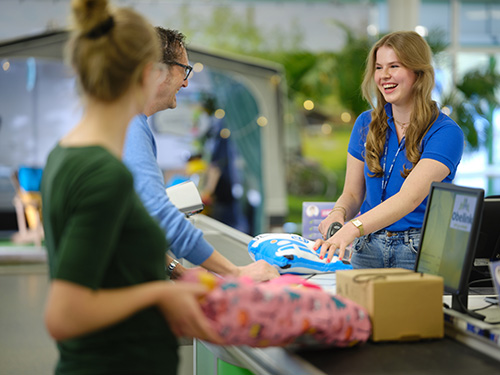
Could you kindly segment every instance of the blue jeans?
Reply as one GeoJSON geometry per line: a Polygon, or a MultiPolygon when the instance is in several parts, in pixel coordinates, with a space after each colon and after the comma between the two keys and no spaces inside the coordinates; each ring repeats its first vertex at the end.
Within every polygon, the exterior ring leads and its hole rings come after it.
{"type": "Polygon", "coordinates": [[[363,268],[403,268],[413,270],[415,265],[420,239],[420,229],[410,229],[406,231],[396,232],[390,232],[385,230],[381,230],[355,239],[353,243],[352,251],[351,263],[354,269],[363,268]]]}

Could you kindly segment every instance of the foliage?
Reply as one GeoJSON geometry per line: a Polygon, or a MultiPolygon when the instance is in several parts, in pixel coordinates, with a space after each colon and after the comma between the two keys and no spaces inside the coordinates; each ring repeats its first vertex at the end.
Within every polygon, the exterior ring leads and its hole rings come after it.
{"type": "Polygon", "coordinates": [[[444,53],[450,44],[446,41],[446,32],[442,29],[434,29],[430,30],[426,38],[428,44],[431,49],[434,59],[439,59],[443,51],[444,53]]]}
{"type": "MultiPolygon", "coordinates": [[[[345,171],[347,154],[347,146],[350,133],[349,129],[342,130],[336,130],[331,134],[327,136],[303,132],[301,138],[303,145],[303,153],[306,161],[301,161],[301,165],[313,165],[316,170],[322,173],[331,175],[330,180],[333,186],[328,193],[313,194],[312,190],[305,196],[304,191],[296,192],[295,188],[299,182],[292,182],[296,185],[288,191],[288,206],[289,212],[285,221],[297,223],[301,222],[302,208],[302,202],[305,200],[318,202],[333,201],[337,200],[344,186],[345,171]]],[[[295,164],[292,163],[289,170],[293,172],[295,164]]],[[[299,172],[296,178],[305,176],[299,172]]]]}
{"type": "Polygon", "coordinates": [[[496,96],[500,83],[500,75],[496,70],[496,60],[492,56],[487,67],[480,67],[466,73],[450,94],[444,98],[443,104],[452,108],[451,117],[460,124],[466,135],[469,148],[476,149],[481,145],[485,145],[489,153],[489,159],[493,161],[493,147],[491,142],[493,141],[493,112],[500,104],[496,96]]]}
{"type": "Polygon", "coordinates": [[[342,129],[335,125],[332,133],[328,135],[322,134],[308,134],[308,132],[303,132],[301,137],[304,155],[320,163],[325,168],[328,170],[343,172],[345,171],[347,156],[347,149],[351,131],[350,127],[342,129]]]}
{"type": "Polygon", "coordinates": [[[315,202],[320,202],[329,201],[331,200],[326,200],[324,196],[322,195],[309,196],[305,200],[303,195],[288,194],[287,199],[287,203],[289,211],[287,216],[285,222],[300,223],[302,222],[302,207],[304,201],[315,202]]]}
{"type": "Polygon", "coordinates": [[[247,6],[243,15],[234,11],[232,7],[223,5],[215,7],[210,18],[192,13],[189,4],[185,4],[174,18],[176,22],[167,22],[167,24],[181,24],[180,28],[189,40],[196,40],[198,44],[217,50],[222,50],[244,54],[255,55],[266,51],[298,50],[303,41],[302,33],[295,20],[290,21],[294,24],[291,32],[284,33],[281,29],[275,29],[270,35],[264,34],[255,22],[255,10],[253,6],[247,6]]]}
{"type": "MultiPolygon", "coordinates": [[[[350,27],[340,22],[331,21],[346,34],[346,43],[340,51],[315,53],[307,51],[302,47],[303,42],[302,31],[298,25],[293,26],[291,33],[286,33],[277,27],[270,34],[265,34],[256,26],[253,6],[247,7],[243,16],[235,11],[229,6],[219,6],[214,10],[211,18],[201,17],[190,12],[189,5],[185,5],[175,19],[181,23],[183,32],[190,38],[207,47],[260,57],[280,63],[284,66],[288,88],[287,92],[295,110],[300,111],[304,99],[314,100],[316,110],[332,117],[338,112],[347,110],[355,117],[368,108],[368,104],[363,100],[360,89],[367,54],[374,41],[365,35],[357,36],[350,27]]],[[[499,105],[495,97],[495,88],[499,86],[498,73],[495,73],[495,65],[493,61],[486,70],[478,69],[465,75],[460,83],[453,87],[451,91],[442,95],[441,104],[452,108],[451,116],[459,123],[467,137],[467,142],[470,148],[477,148],[487,140],[491,130],[492,111],[499,105]],[[488,122],[485,134],[477,124],[478,118],[488,122]]],[[[443,30],[435,29],[430,31],[426,39],[430,46],[437,64],[441,64],[448,44],[443,30]]]]}
{"type": "Polygon", "coordinates": [[[479,134],[474,122],[474,117],[470,110],[469,106],[465,101],[464,95],[456,89],[451,92],[446,94],[441,97],[441,103],[442,107],[446,107],[451,109],[450,117],[456,121],[461,127],[464,133],[467,146],[470,150],[476,150],[479,146],[479,134]]]}
{"type": "Polygon", "coordinates": [[[302,196],[312,196],[319,195],[323,196],[323,199],[333,199],[337,194],[337,177],[335,173],[327,170],[319,163],[313,160],[300,157],[297,157],[290,160],[287,170],[287,189],[290,194],[302,196]]]}
{"type": "Polygon", "coordinates": [[[339,102],[341,112],[348,110],[355,117],[368,108],[368,104],[362,97],[360,90],[364,69],[366,56],[372,44],[367,37],[357,37],[345,24],[335,22],[346,34],[346,44],[340,52],[325,52],[315,53],[304,51],[297,51],[283,52],[278,55],[274,55],[274,60],[280,63],[284,66],[289,87],[289,95],[298,106],[306,99],[312,100],[320,111],[330,116],[334,115],[331,102],[339,102]]]}
{"type": "Polygon", "coordinates": [[[310,52],[303,51],[284,53],[274,56],[275,60],[279,61],[283,65],[288,85],[290,95],[301,95],[315,99],[316,97],[314,79],[312,81],[309,73],[316,64],[318,59],[317,55],[310,52]]]}
{"type": "Polygon", "coordinates": [[[366,58],[371,47],[372,43],[366,36],[356,37],[349,27],[340,23],[336,24],[343,29],[347,37],[346,42],[342,50],[335,54],[336,67],[335,68],[334,81],[337,94],[341,103],[347,109],[356,117],[364,111],[368,109],[368,104],[363,98],[361,92],[361,84],[363,80],[364,71],[366,64],[366,58]]]}

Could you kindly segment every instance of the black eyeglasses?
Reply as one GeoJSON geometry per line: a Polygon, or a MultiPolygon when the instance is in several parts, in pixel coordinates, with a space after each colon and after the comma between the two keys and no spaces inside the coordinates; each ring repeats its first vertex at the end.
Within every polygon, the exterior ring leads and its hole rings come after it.
{"type": "Polygon", "coordinates": [[[179,66],[183,68],[184,68],[185,72],[185,76],[184,80],[187,80],[190,74],[193,69],[193,67],[189,65],[182,64],[178,62],[174,61],[173,61],[169,63],[172,64],[177,65],[179,66]]]}

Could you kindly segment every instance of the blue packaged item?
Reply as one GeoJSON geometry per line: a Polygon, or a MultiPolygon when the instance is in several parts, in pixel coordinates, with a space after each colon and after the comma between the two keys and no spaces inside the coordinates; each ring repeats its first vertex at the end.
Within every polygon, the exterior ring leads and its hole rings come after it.
{"type": "Polygon", "coordinates": [[[258,260],[263,259],[272,265],[276,266],[281,275],[290,273],[297,274],[308,274],[334,272],[338,270],[345,270],[352,269],[352,266],[347,262],[342,261],[335,255],[330,263],[326,263],[326,256],[323,260],[319,258],[319,248],[317,251],[313,250],[314,242],[296,234],[281,233],[266,233],[257,236],[252,239],[248,245],[248,249],[250,254],[254,260],[258,260]]]}
{"type": "Polygon", "coordinates": [[[27,192],[36,192],[40,191],[41,180],[42,178],[42,172],[43,172],[42,168],[31,167],[21,166],[18,171],[18,178],[20,186],[27,192]]]}

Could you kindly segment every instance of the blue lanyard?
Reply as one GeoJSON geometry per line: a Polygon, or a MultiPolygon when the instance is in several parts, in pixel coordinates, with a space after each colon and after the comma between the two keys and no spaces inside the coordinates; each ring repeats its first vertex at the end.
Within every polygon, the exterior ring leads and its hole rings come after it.
{"type": "Polygon", "coordinates": [[[382,193],[381,196],[381,202],[383,202],[385,198],[386,190],[390,176],[391,176],[397,157],[401,150],[403,150],[405,146],[405,137],[403,137],[400,143],[396,153],[392,162],[389,168],[387,175],[385,174],[386,168],[388,150],[389,136],[388,131],[387,131],[385,148],[384,153],[384,160],[382,168],[383,170],[383,176],[381,186],[382,193]]]}

